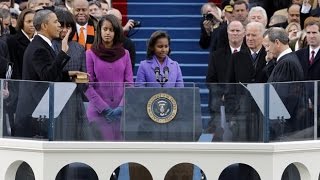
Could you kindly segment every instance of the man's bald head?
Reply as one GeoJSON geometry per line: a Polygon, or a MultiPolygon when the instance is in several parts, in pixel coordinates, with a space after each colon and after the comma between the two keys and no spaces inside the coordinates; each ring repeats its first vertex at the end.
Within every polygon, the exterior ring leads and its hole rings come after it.
{"type": "Polygon", "coordinates": [[[72,5],[73,7],[77,5],[78,4],[83,4],[87,6],[88,8],[89,6],[89,2],[86,0],[73,0],[72,5]]]}
{"type": "Polygon", "coordinates": [[[109,10],[108,10],[107,14],[111,14],[115,16],[120,22],[121,24],[122,20],[122,15],[120,11],[117,9],[113,8],[109,10]]]}
{"type": "Polygon", "coordinates": [[[86,24],[88,22],[89,18],[89,4],[87,0],[74,0],[73,3],[73,14],[77,23],[82,26],[86,24]]]}

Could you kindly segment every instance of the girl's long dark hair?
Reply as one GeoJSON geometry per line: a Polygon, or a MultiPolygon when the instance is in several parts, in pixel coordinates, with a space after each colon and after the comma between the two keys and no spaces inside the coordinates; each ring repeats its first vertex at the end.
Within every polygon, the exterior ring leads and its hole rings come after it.
{"type": "Polygon", "coordinates": [[[99,21],[97,27],[97,29],[94,41],[92,46],[96,49],[99,49],[99,45],[102,43],[101,30],[102,25],[105,21],[109,21],[112,25],[114,32],[113,46],[114,45],[124,42],[123,41],[123,31],[122,27],[119,23],[118,19],[113,15],[109,14],[102,17],[99,21]]]}

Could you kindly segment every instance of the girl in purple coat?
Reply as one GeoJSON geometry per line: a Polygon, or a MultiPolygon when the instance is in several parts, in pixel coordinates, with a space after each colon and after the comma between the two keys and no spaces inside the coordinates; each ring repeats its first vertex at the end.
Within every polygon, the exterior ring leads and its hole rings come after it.
{"type": "Polygon", "coordinates": [[[139,86],[166,87],[184,87],[183,80],[181,70],[178,63],[169,58],[170,51],[170,37],[166,32],[162,31],[157,31],[152,34],[148,43],[147,54],[147,60],[141,61],[138,70],[137,74],[136,83],[139,86]]]}
{"type": "Polygon", "coordinates": [[[92,48],[86,52],[86,65],[90,83],[86,93],[89,100],[89,103],[87,111],[87,115],[90,123],[97,129],[100,134],[102,139],[107,140],[121,140],[120,125],[120,117],[122,113],[123,103],[124,87],[125,83],[133,83],[133,78],[132,67],[129,52],[123,48],[121,43],[123,36],[122,28],[115,16],[111,15],[105,15],[98,23],[96,35],[92,48]]]}

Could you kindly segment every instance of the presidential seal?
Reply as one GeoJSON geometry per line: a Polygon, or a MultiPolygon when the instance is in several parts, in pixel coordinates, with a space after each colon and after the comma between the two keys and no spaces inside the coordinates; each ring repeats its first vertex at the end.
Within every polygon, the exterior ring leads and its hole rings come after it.
{"type": "Polygon", "coordinates": [[[176,101],[171,95],[164,93],[159,93],[154,95],[149,99],[149,100],[147,104],[147,112],[149,116],[154,122],[161,123],[161,124],[171,122],[169,121],[173,120],[177,113],[177,105],[176,101]]]}

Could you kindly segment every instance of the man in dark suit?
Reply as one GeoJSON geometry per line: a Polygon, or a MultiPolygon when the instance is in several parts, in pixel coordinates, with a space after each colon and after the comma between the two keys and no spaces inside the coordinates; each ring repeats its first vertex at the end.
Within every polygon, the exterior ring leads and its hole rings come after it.
{"type": "MultiPolygon", "coordinates": [[[[263,39],[263,34],[265,31],[265,25],[259,22],[250,22],[246,27],[246,42],[247,48],[233,55],[231,59],[231,62],[228,68],[227,77],[227,82],[238,83],[238,82],[245,83],[262,83],[267,81],[267,77],[264,69],[266,65],[266,51],[262,45],[263,39]]],[[[239,141],[262,141],[262,116],[261,112],[253,99],[247,89],[240,85],[232,85],[228,90],[228,95],[235,95],[234,99],[238,99],[232,103],[228,103],[234,105],[234,118],[238,128],[233,128],[234,140],[239,141]]],[[[239,164],[239,179],[254,180],[259,179],[255,171],[245,165],[239,164]]]]}
{"type": "Polygon", "coordinates": [[[90,49],[93,43],[95,34],[95,28],[98,21],[94,17],[89,15],[89,4],[87,0],[74,0],[73,3],[73,12],[72,12],[74,16],[76,21],[77,33],[74,35],[73,40],[76,41],[83,46],[86,50],[90,49]]]}
{"type": "MultiPolygon", "coordinates": [[[[237,53],[232,56],[230,65],[228,66],[227,77],[227,82],[234,83],[259,83],[266,82],[267,78],[266,74],[264,70],[266,63],[265,57],[267,53],[262,45],[263,35],[265,28],[263,24],[259,22],[250,22],[246,27],[246,40],[247,48],[237,53]]],[[[235,137],[237,141],[257,141],[261,140],[262,134],[260,130],[260,126],[258,114],[261,114],[257,106],[246,88],[240,85],[233,85],[228,87],[228,96],[225,97],[227,101],[231,95],[236,97],[231,99],[238,99],[232,103],[228,103],[233,105],[234,107],[233,115],[239,128],[238,127],[238,131],[234,131],[235,137]]]]}
{"type": "MultiPolygon", "coordinates": [[[[304,74],[305,80],[320,80],[320,55],[319,51],[320,47],[320,22],[319,18],[311,17],[310,17],[306,19],[305,24],[306,38],[309,46],[300,50],[299,49],[296,53],[302,66],[302,67],[304,74]]],[[[315,95],[314,88],[314,83],[310,83],[306,84],[307,88],[308,106],[308,115],[309,123],[306,123],[306,127],[311,126],[314,118],[314,93],[315,95]]],[[[319,111],[320,107],[316,107],[319,111]]],[[[317,92],[319,95],[319,91],[317,92]]],[[[319,101],[320,99],[318,99],[318,103],[319,101]]],[[[318,131],[319,133],[319,128],[318,131]]],[[[319,86],[318,89],[319,90],[319,86]]]]}
{"type": "Polygon", "coordinates": [[[300,63],[298,58],[295,53],[292,53],[292,51],[289,46],[288,41],[289,43],[288,37],[284,29],[275,27],[270,29],[265,33],[265,34],[264,38],[266,43],[266,51],[270,51],[274,56],[276,59],[277,63],[270,76],[268,79],[268,82],[276,82],[295,81],[299,81],[304,80],[303,70],[300,63]]]}
{"type": "MultiPolygon", "coordinates": [[[[268,82],[279,82],[296,81],[300,81],[304,80],[304,76],[302,67],[296,54],[292,52],[288,44],[289,40],[287,34],[283,28],[276,28],[276,27],[268,30],[265,34],[264,38],[266,51],[272,53],[276,59],[276,64],[269,78],[268,77],[268,82]]],[[[274,83],[273,85],[278,94],[289,113],[291,117],[282,121],[271,121],[270,128],[270,139],[278,139],[284,137],[289,138],[290,133],[296,132],[302,128],[301,123],[305,117],[306,108],[305,104],[306,100],[305,95],[305,91],[302,83],[296,83],[289,82],[287,83],[274,83]]]]}
{"type": "Polygon", "coordinates": [[[227,82],[236,83],[240,82],[243,83],[247,83],[266,82],[267,79],[263,71],[264,66],[265,68],[266,62],[265,60],[266,52],[262,44],[263,38],[263,34],[265,30],[264,24],[257,22],[250,22],[246,27],[246,40],[247,48],[233,55],[232,57],[230,66],[228,67],[227,78],[227,82]]]}
{"type": "MultiPolygon", "coordinates": [[[[231,137],[225,135],[229,130],[231,126],[223,127],[226,128],[222,130],[223,125],[221,122],[221,114],[220,107],[224,105],[226,107],[225,111],[226,115],[225,121],[229,121],[231,117],[232,104],[227,103],[232,101],[224,101],[224,96],[226,85],[221,83],[226,83],[226,72],[231,61],[230,57],[247,48],[243,42],[245,34],[245,29],[240,21],[233,21],[229,23],[227,28],[228,38],[228,45],[223,48],[221,48],[216,51],[211,55],[206,78],[206,82],[208,83],[209,93],[209,110],[211,118],[208,129],[215,129],[214,134],[213,141],[232,141],[231,137]]],[[[236,173],[231,173],[235,170],[237,171],[238,165],[233,166],[226,169],[227,173],[223,173],[219,179],[223,180],[232,179],[236,179],[236,173]]]]}
{"type": "MultiPolygon", "coordinates": [[[[23,65],[22,80],[49,81],[69,81],[71,77],[84,73],[77,71],[61,71],[69,59],[69,57],[66,53],[68,49],[68,45],[67,43],[70,29],[62,42],[62,49],[57,56],[52,47],[51,39],[58,38],[61,28],[56,15],[51,10],[39,10],[34,17],[34,26],[38,34],[34,38],[27,48],[24,54],[23,61],[24,61],[23,65]]],[[[19,94],[15,126],[16,129],[15,136],[22,137],[27,137],[42,136],[46,138],[47,136],[46,132],[48,128],[45,126],[41,127],[36,120],[32,118],[32,114],[48,87],[48,83],[40,82],[37,83],[28,81],[20,83],[20,89],[24,89],[19,94]]]]}
{"type": "Polygon", "coordinates": [[[305,28],[307,41],[309,46],[306,48],[301,49],[296,52],[297,55],[302,66],[303,72],[304,72],[305,80],[320,80],[320,55],[319,51],[320,45],[320,22],[319,18],[311,17],[310,17],[306,19],[305,24],[305,28]]]}
{"type": "MultiPolygon", "coordinates": [[[[225,74],[228,68],[228,64],[230,63],[232,54],[240,51],[241,48],[243,48],[243,39],[245,34],[245,30],[241,22],[237,21],[232,21],[228,26],[228,37],[230,46],[226,46],[225,48],[221,48],[216,51],[211,55],[206,78],[206,83],[226,83],[226,78],[225,74]]],[[[211,117],[211,120],[209,124],[210,128],[216,129],[220,127],[220,106],[224,103],[222,99],[223,95],[225,91],[225,84],[208,84],[209,92],[209,109],[211,117]]],[[[223,140],[220,134],[215,132],[214,140],[223,140]]]]}
{"type": "MultiPolygon", "coordinates": [[[[222,20],[220,16],[218,8],[214,3],[210,2],[202,5],[201,10],[201,14],[203,18],[200,23],[201,30],[200,35],[199,44],[202,49],[208,49],[209,47],[209,52],[211,53],[215,51],[216,49],[221,48],[220,44],[223,43],[227,43],[227,38],[223,39],[226,41],[223,41],[219,42],[218,39],[220,36],[222,30],[220,29],[225,29],[225,33],[226,31],[226,24],[222,23],[221,24],[222,20]],[[212,15],[212,19],[208,18],[206,18],[212,15]],[[209,16],[206,15],[210,14],[209,16]],[[223,25],[225,26],[220,26],[223,25]]],[[[227,33],[223,34],[224,35],[227,33]]]]}

